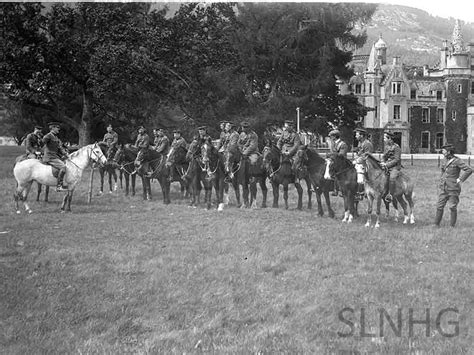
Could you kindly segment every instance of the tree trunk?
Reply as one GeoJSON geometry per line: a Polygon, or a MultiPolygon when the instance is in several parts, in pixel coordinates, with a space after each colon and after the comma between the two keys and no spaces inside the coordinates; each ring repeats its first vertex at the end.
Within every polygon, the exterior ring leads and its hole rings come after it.
{"type": "Polygon", "coordinates": [[[79,146],[83,146],[91,143],[92,123],[93,114],[92,111],[92,94],[85,89],[83,91],[83,107],[80,125],[78,129],[79,139],[79,146]]]}

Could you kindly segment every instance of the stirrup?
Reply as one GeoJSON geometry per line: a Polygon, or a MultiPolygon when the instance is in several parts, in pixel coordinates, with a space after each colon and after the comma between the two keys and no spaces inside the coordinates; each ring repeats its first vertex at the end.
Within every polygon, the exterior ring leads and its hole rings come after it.
{"type": "Polygon", "coordinates": [[[392,202],[393,198],[393,197],[389,192],[385,197],[385,199],[384,197],[385,202],[389,203],[392,202]]]}
{"type": "Polygon", "coordinates": [[[61,192],[68,191],[68,188],[62,185],[57,185],[56,190],[56,192],[61,192]]]}

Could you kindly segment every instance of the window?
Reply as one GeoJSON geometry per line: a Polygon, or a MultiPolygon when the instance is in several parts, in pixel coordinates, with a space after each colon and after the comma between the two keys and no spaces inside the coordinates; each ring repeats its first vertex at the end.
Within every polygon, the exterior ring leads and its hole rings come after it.
{"type": "Polygon", "coordinates": [[[442,100],[442,93],[444,93],[440,90],[436,91],[436,94],[437,100],[442,100]]]}
{"type": "Polygon", "coordinates": [[[429,109],[427,108],[422,108],[422,122],[424,123],[428,123],[430,122],[429,117],[429,109]]]}
{"type": "Polygon", "coordinates": [[[462,93],[462,85],[460,84],[458,84],[458,93],[462,93]]]}
{"type": "Polygon", "coordinates": [[[413,117],[412,118],[413,114],[413,109],[414,108],[410,107],[408,109],[408,122],[411,122],[413,117]]]}
{"type": "Polygon", "coordinates": [[[403,83],[399,82],[392,82],[392,94],[401,94],[401,84],[403,83]]]}
{"type": "Polygon", "coordinates": [[[430,132],[429,132],[426,131],[421,133],[421,148],[426,149],[430,148],[429,147],[429,144],[430,132]]]}
{"type": "Polygon", "coordinates": [[[355,87],[355,93],[357,94],[361,94],[362,90],[362,85],[360,84],[356,84],[355,87]]]}
{"type": "Polygon", "coordinates": [[[456,111],[452,111],[451,116],[451,118],[454,122],[456,119],[456,111]]]}
{"type": "Polygon", "coordinates": [[[472,82],[471,83],[471,94],[474,94],[474,81],[472,82]]]}
{"type": "Polygon", "coordinates": [[[444,144],[444,133],[440,133],[442,132],[436,134],[436,142],[435,140],[436,149],[441,149],[441,148],[444,144]]]}
{"type": "Polygon", "coordinates": [[[401,116],[400,118],[400,105],[394,105],[393,110],[394,108],[393,113],[393,119],[396,120],[400,120],[401,116]]]}
{"type": "Polygon", "coordinates": [[[369,94],[372,94],[372,83],[369,83],[369,94]]]}
{"type": "Polygon", "coordinates": [[[412,89],[410,93],[410,99],[416,99],[416,90],[414,89],[412,89]]]}
{"type": "Polygon", "coordinates": [[[438,108],[437,111],[437,123],[442,123],[440,124],[444,123],[444,109],[440,108],[438,108]]]}

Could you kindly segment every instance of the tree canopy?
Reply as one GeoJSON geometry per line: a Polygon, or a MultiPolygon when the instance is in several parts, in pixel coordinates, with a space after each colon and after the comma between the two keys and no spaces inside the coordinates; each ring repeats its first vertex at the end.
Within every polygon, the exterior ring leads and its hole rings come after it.
{"type": "Polygon", "coordinates": [[[0,68],[2,82],[8,84],[6,92],[9,98],[29,107],[41,109],[41,118],[31,110],[25,110],[32,122],[44,122],[55,119],[65,123],[75,131],[80,144],[85,144],[94,136],[96,128],[110,121],[127,131],[138,124],[171,126],[178,125],[188,128],[201,123],[213,124],[222,118],[234,120],[247,119],[261,127],[269,120],[278,121],[294,117],[296,107],[300,107],[305,116],[303,122],[309,128],[327,129],[328,122],[351,126],[354,120],[366,114],[354,97],[342,97],[337,93],[336,79],[349,79],[352,73],[347,64],[352,58],[351,50],[364,44],[366,34],[354,34],[354,26],[368,21],[375,10],[375,5],[338,3],[291,4],[287,3],[241,3],[181,4],[173,15],[166,7],[158,8],[146,3],[56,3],[45,8],[39,3],[5,3],[0,9],[3,35],[0,68]]]}

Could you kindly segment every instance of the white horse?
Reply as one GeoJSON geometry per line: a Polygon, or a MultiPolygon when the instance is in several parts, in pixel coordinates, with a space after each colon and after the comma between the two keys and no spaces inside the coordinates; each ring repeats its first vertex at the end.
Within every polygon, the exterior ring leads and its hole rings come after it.
{"type": "MultiPolygon", "coordinates": [[[[44,164],[36,159],[28,159],[17,163],[13,169],[13,173],[17,182],[17,187],[14,196],[17,214],[21,213],[19,207],[19,200],[23,201],[26,213],[33,213],[26,201],[29,192],[33,182],[35,181],[40,184],[48,186],[56,186],[57,182],[57,178],[53,176],[53,170],[52,166],[44,164]]],[[[61,208],[62,212],[71,210],[70,206],[74,189],[81,179],[84,169],[93,161],[105,166],[107,160],[97,143],[94,143],[83,147],[76,151],[68,155],[66,162],[66,172],[63,185],[67,185],[67,194],[64,196],[61,208]]]]}

